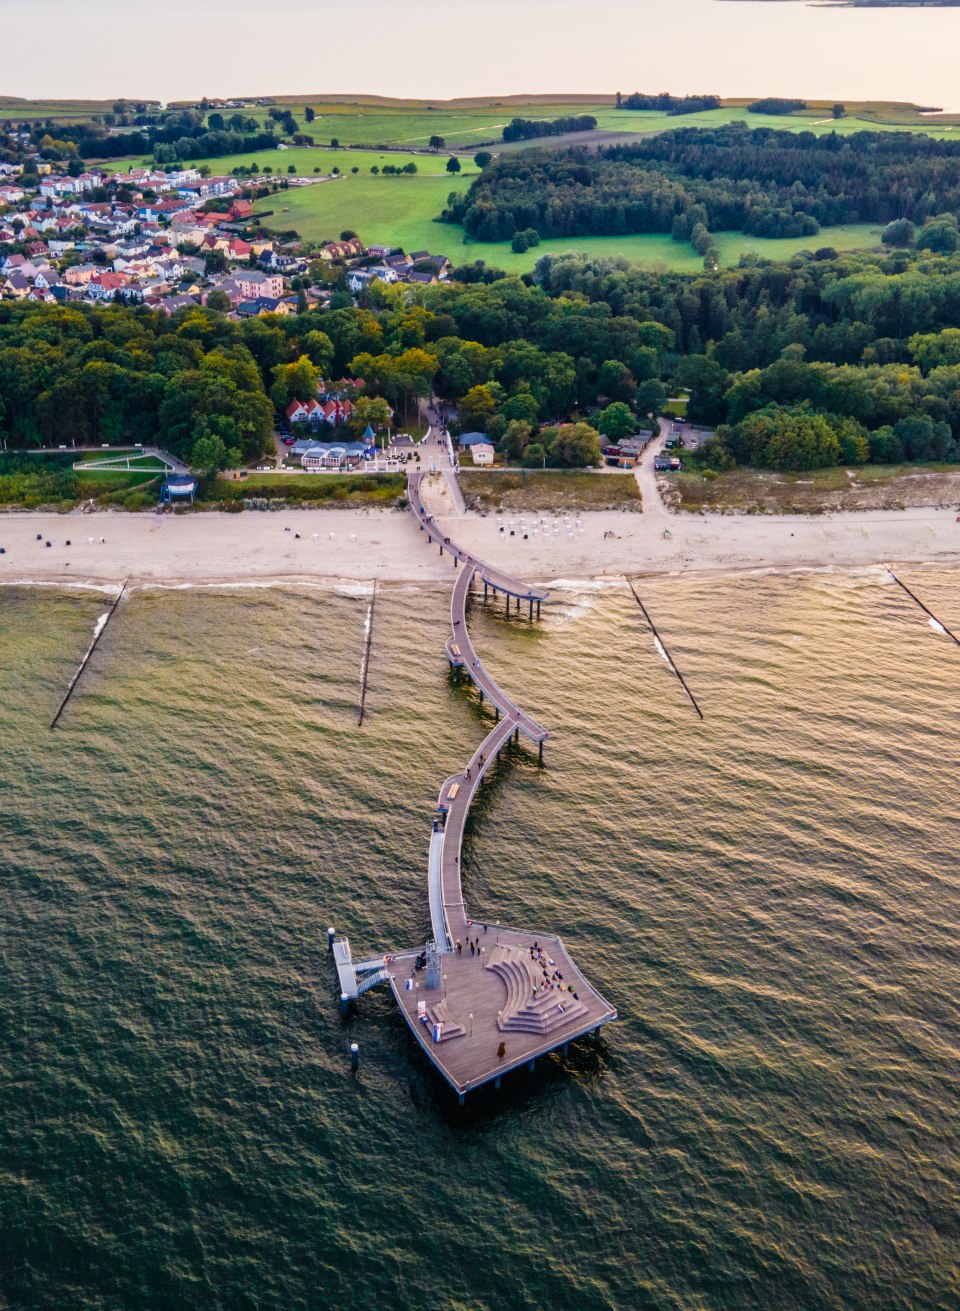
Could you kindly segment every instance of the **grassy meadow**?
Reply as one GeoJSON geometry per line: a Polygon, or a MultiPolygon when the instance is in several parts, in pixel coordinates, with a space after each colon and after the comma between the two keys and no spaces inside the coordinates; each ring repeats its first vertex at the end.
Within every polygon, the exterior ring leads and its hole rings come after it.
{"type": "MultiPolygon", "coordinates": [[[[612,98],[515,97],[477,102],[386,101],[372,96],[328,101],[292,97],[275,101],[292,110],[301,124],[306,103],[310,103],[317,118],[303,128],[321,142],[336,139],[362,148],[301,147],[187,162],[207,165],[215,175],[256,162],[261,173],[327,176],[338,167],[340,180],[281,191],[257,205],[267,227],[274,231],[296,230],[310,244],[338,237],[342,230],[355,229],[364,241],[445,254],[456,264],[477,258],[512,273],[529,273],[542,253],[575,250],[592,255],[622,256],[647,267],[694,273],[703,263],[690,247],[676,244],[665,235],[552,239],[522,254],[513,254],[509,243],[465,243],[462,230],[435,222],[451,191],[466,188],[477,172],[469,153],[461,155],[462,173],[450,176],[444,168],[451,149],[467,150],[496,138],[512,116],[549,117],[588,112],[598,119],[598,133],[645,133],[734,122],[798,131],[849,133],[865,129],[924,130],[943,137],[960,130],[960,118],[949,116],[935,126],[912,106],[850,103],[847,117],[834,121],[827,105],[812,103],[805,111],[788,117],[748,114],[745,101],[728,103],[717,111],[673,117],[658,112],[617,110],[612,98]],[[401,166],[414,162],[418,173],[411,177],[373,176],[370,167],[401,166]],[[424,151],[433,133],[446,137],[447,147],[436,155],[424,151]],[[374,143],[393,146],[390,150],[374,149],[374,143]]],[[[828,246],[848,250],[878,245],[879,229],[866,224],[825,229],[815,237],[764,240],[737,233],[716,233],[722,264],[732,267],[748,251],[770,259],[787,258],[798,250],[828,246]]],[[[123,169],[150,161],[141,159],[110,162],[108,168],[123,169]]],[[[241,111],[266,122],[267,109],[259,107],[241,111]]],[[[567,138],[547,138],[541,143],[561,147],[567,138]]],[[[515,143],[509,150],[539,143],[515,143]]]]}

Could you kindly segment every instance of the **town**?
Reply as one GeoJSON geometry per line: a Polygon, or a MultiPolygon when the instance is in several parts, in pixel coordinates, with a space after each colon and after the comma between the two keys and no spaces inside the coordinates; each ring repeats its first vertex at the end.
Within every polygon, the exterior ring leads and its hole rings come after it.
{"type": "MultiPolygon", "coordinates": [[[[265,233],[255,215],[250,186],[240,178],[205,176],[203,169],[137,169],[115,174],[97,166],[79,173],[61,172],[39,157],[15,164],[0,162],[0,298],[50,303],[109,302],[144,305],[167,312],[203,305],[242,319],[326,306],[338,291],[360,298],[373,282],[429,285],[447,278],[452,263],[443,255],[423,250],[407,253],[384,244],[367,246],[352,232],[312,249],[299,241],[283,243],[265,233]]],[[[292,179],[308,186],[316,179],[292,179]]],[[[276,185],[292,182],[284,176],[276,185]]]]}

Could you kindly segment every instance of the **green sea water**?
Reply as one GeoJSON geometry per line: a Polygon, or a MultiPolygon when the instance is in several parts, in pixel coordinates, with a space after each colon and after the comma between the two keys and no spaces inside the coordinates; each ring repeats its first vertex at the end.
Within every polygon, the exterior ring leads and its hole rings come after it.
{"type": "MultiPolygon", "coordinates": [[[[957,874],[960,650],[880,571],[642,580],[637,588],[705,714],[699,722],[624,583],[555,587],[538,626],[474,605],[470,631],[503,686],[552,731],[542,770],[528,748],[506,753],[472,815],[464,857],[465,894],[475,915],[561,933],[580,966],[620,1011],[619,1023],[458,1106],[419,1053],[386,992],[371,992],[341,1021],[325,928],[348,933],[356,954],[422,943],[429,931],[425,870],[430,821],[440,782],[465,759],[491,719],[446,673],[447,589],[378,587],[364,725],[356,725],[369,590],[298,587],[135,591],[121,603],[56,731],[48,723],[108,598],[91,591],[15,588],[0,595],[0,1307],[126,1311],[347,1309],[761,1311],[942,1311],[960,1306],[960,940],[957,874]],[[360,1076],[349,1074],[349,1042],[360,1042],[360,1076]]],[[[960,572],[911,569],[902,576],[947,624],[960,631],[960,572]]]]}

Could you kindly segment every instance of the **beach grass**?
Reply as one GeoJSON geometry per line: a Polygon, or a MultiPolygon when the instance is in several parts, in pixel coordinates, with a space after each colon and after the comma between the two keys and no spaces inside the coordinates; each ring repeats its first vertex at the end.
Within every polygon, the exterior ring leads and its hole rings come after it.
{"type": "Polygon", "coordinates": [[[816,514],[837,511],[897,509],[912,507],[942,507],[960,502],[960,465],[933,463],[833,467],[791,474],[742,467],[723,473],[711,472],[704,456],[684,451],[682,472],[661,479],[664,501],[672,509],[681,511],[762,514],[816,514]]]}
{"type": "Polygon", "coordinates": [[[255,473],[242,480],[216,479],[203,488],[202,499],[206,501],[240,502],[252,499],[280,500],[291,503],[334,504],[385,506],[394,503],[404,491],[407,482],[402,474],[315,474],[255,473]]]}
{"type": "Polygon", "coordinates": [[[474,510],[510,513],[537,512],[570,512],[608,510],[640,511],[642,507],[640,490],[634,475],[570,470],[526,471],[489,471],[469,470],[460,473],[459,481],[467,507],[474,510]]]}

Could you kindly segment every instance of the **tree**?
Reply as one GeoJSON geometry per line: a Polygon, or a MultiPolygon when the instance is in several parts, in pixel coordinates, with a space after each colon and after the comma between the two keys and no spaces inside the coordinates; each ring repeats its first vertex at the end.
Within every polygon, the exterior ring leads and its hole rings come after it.
{"type": "Polygon", "coordinates": [[[470,388],[460,401],[458,408],[461,426],[464,431],[486,431],[487,424],[497,408],[497,396],[493,389],[496,384],[480,384],[470,388]]]}
{"type": "Polygon", "coordinates": [[[916,240],[917,250],[926,249],[938,253],[952,253],[960,248],[960,230],[956,216],[950,213],[943,213],[925,223],[916,240]]]}
{"type": "Polygon", "coordinates": [[[370,173],[375,176],[379,174],[380,170],[376,164],[371,166],[370,173]]]}
{"type": "Polygon", "coordinates": [[[429,148],[434,151],[438,151],[444,148],[446,144],[445,140],[442,136],[434,134],[429,139],[429,148]]]}
{"type": "Polygon", "coordinates": [[[332,138],[330,142],[330,147],[333,149],[340,149],[340,143],[338,138],[332,138]]]}
{"type": "Polygon", "coordinates": [[[369,425],[376,433],[390,428],[392,420],[392,413],[388,402],[382,397],[361,396],[355,401],[353,409],[347,421],[347,425],[351,433],[356,436],[360,437],[369,425]]]}
{"type": "Polygon", "coordinates": [[[213,250],[206,253],[204,257],[204,271],[207,276],[226,272],[227,268],[227,261],[225,256],[222,251],[213,250]]]}
{"type": "Polygon", "coordinates": [[[490,164],[493,158],[492,154],[489,151],[481,150],[474,155],[474,162],[477,167],[482,170],[490,164]]]}
{"type": "Polygon", "coordinates": [[[897,219],[887,224],[882,233],[881,239],[883,244],[898,247],[907,247],[913,243],[915,235],[915,226],[909,219],[897,219]]]}
{"type": "Polygon", "coordinates": [[[688,414],[691,419],[709,424],[719,423],[725,416],[724,394],[731,378],[726,370],[712,357],[693,354],[682,358],[677,365],[674,380],[678,386],[688,388],[691,394],[688,406],[688,414]]]}
{"type": "Polygon", "coordinates": [[[296,174],[296,166],[291,163],[287,169],[288,174],[296,174]]]}
{"type": "Polygon", "coordinates": [[[201,476],[210,477],[230,466],[239,464],[242,458],[239,450],[227,448],[222,437],[204,428],[195,441],[190,456],[190,465],[194,472],[201,476]]]}
{"type": "Polygon", "coordinates": [[[658,414],[665,408],[668,399],[666,389],[661,379],[657,378],[651,378],[639,384],[635,398],[635,403],[638,411],[642,414],[658,414]]]}
{"type": "Polygon", "coordinates": [[[511,243],[511,248],[514,253],[523,253],[527,251],[529,244],[525,232],[519,230],[514,233],[511,243]]]}
{"type": "Polygon", "coordinates": [[[315,111],[309,104],[304,110],[304,118],[306,123],[310,123],[314,121],[316,116],[315,111]]]}
{"type": "Polygon", "coordinates": [[[232,307],[230,299],[225,292],[215,288],[207,294],[205,303],[207,308],[214,311],[222,313],[229,313],[232,307]]]}
{"type": "Polygon", "coordinates": [[[543,430],[540,434],[540,440],[545,450],[547,466],[562,468],[578,468],[590,465],[599,465],[601,456],[597,432],[591,425],[580,422],[543,430]]]}
{"type": "Polygon", "coordinates": [[[603,361],[597,379],[597,392],[611,401],[631,402],[636,395],[637,383],[632,373],[623,362],[616,358],[603,361]]]}
{"type": "Polygon", "coordinates": [[[520,420],[514,420],[508,423],[500,442],[505,457],[510,460],[521,460],[529,443],[533,428],[530,423],[520,420]]]}
{"type": "Polygon", "coordinates": [[[636,423],[632,412],[629,406],[622,402],[614,402],[607,406],[600,414],[598,420],[598,426],[599,432],[614,442],[630,436],[636,431],[636,423]]]}
{"type": "Polygon", "coordinates": [[[503,402],[499,409],[499,413],[508,423],[517,421],[526,423],[531,429],[536,426],[540,412],[540,406],[536,398],[527,390],[521,390],[516,392],[503,402]]]}
{"type": "Polygon", "coordinates": [[[449,156],[446,166],[446,171],[451,174],[455,175],[461,173],[461,165],[459,159],[455,156],[449,156]]]}
{"type": "Polygon", "coordinates": [[[837,103],[832,106],[832,115],[834,119],[842,119],[845,115],[845,106],[841,103],[837,103]]]}
{"type": "Polygon", "coordinates": [[[294,400],[307,401],[317,395],[320,378],[319,368],[307,354],[301,354],[294,363],[277,365],[272,371],[274,382],[270,390],[270,397],[277,409],[283,410],[294,400]]]}

